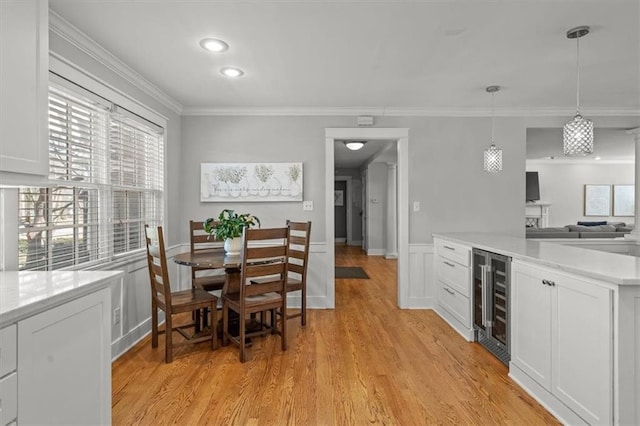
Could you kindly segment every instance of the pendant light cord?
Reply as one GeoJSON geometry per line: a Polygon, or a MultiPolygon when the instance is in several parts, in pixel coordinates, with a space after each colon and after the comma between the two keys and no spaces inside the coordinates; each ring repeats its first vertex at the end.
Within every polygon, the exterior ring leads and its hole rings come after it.
{"type": "Polygon", "coordinates": [[[495,92],[492,92],[491,95],[492,95],[491,112],[492,119],[491,122],[491,143],[493,146],[494,142],[494,115],[495,117],[494,110],[494,100],[495,92]]]}
{"type": "Polygon", "coordinates": [[[576,37],[577,51],[577,58],[576,65],[577,75],[577,79],[576,102],[577,106],[576,111],[579,115],[580,97],[579,93],[580,87],[580,68],[579,63],[580,65],[579,56],[579,42],[580,36],[576,37]]]}

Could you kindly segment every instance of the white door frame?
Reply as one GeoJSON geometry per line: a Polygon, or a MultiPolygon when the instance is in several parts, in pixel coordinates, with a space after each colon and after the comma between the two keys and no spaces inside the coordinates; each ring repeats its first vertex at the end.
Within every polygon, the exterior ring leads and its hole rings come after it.
{"type": "Polygon", "coordinates": [[[325,199],[326,235],[325,239],[327,243],[327,282],[326,287],[330,307],[335,309],[335,261],[334,230],[335,223],[333,202],[334,198],[334,145],[336,140],[354,139],[375,140],[396,140],[398,167],[398,259],[397,275],[398,289],[398,307],[403,308],[408,307],[409,281],[409,213],[408,209],[409,203],[408,197],[409,175],[408,169],[409,161],[409,128],[325,128],[325,186],[326,190],[325,199]]]}

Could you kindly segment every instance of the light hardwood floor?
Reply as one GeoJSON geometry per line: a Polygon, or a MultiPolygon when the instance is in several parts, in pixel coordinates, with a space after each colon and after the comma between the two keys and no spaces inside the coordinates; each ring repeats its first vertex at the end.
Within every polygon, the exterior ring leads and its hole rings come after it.
{"type": "Polygon", "coordinates": [[[188,346],[176,352],[173,364],[164,364],[163,335],[158,349],[152,349],[148,336],[113,364],[113,425],[202,424],[275,425],[354,425],[373,424],[404,425],[442,424],[557,424],[556,420],[507,376],[507,368],[479,345],[466,342],[431,310],[401,310],[397,308],[396,262],[379,257],[367,257],[357,248],[340,245],[336,248],[336,266],[362,266],[371,279],[341,279],[336,281],[336,310],[309,310],[307,326],[302,329],[298,318],[289,322],[289,349],[282,353],[278,335],[255,339],[249,351],[249,361],[241,365],[236,348],[230,345],[212,352],[206,344],[188,346]]]}

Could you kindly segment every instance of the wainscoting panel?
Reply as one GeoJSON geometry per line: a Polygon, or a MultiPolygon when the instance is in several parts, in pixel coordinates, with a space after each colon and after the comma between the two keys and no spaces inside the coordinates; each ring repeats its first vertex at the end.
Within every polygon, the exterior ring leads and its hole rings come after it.
{"type": "Polygon", "coordinates": [[[408,300],[406,306],[411,309],[432,309],[436,304],[436,290],[434,278],[434,248],[433,244],[410,244],[409,249],[409,272],[410,276],[409,285],[408,300]]]}

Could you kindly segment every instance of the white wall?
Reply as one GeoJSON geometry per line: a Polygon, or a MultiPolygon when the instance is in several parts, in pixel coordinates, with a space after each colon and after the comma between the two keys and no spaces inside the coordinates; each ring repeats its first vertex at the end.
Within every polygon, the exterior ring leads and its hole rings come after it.
{"type": "Polygon", "coordinates": [[[367,253],[371,255],[383,255],[385,250],[386,222],[385,224],[386,210],[387,174],[386,163],[370,163],[368,167],[366,189],[367,187],[367,221],[366,221],[368,240],[367,253]]]}
{"type": "Polygon", "coordinates": [[[584,216],[584,184],[635,184],[634,164],[610,164],[588,163],[576,164],[558,163],[554,164],[546,163],[527,162],[526,171],[538,171],[539,177],[541,202],[547,202],[552,204],[549,210],[549,226],[556,227],[572,224],[576,224],[577,221],[598,221],[602,220],[619,222],[634,223],[634,217],[620,217],[606,216],[602,217],[584,216]]]}

